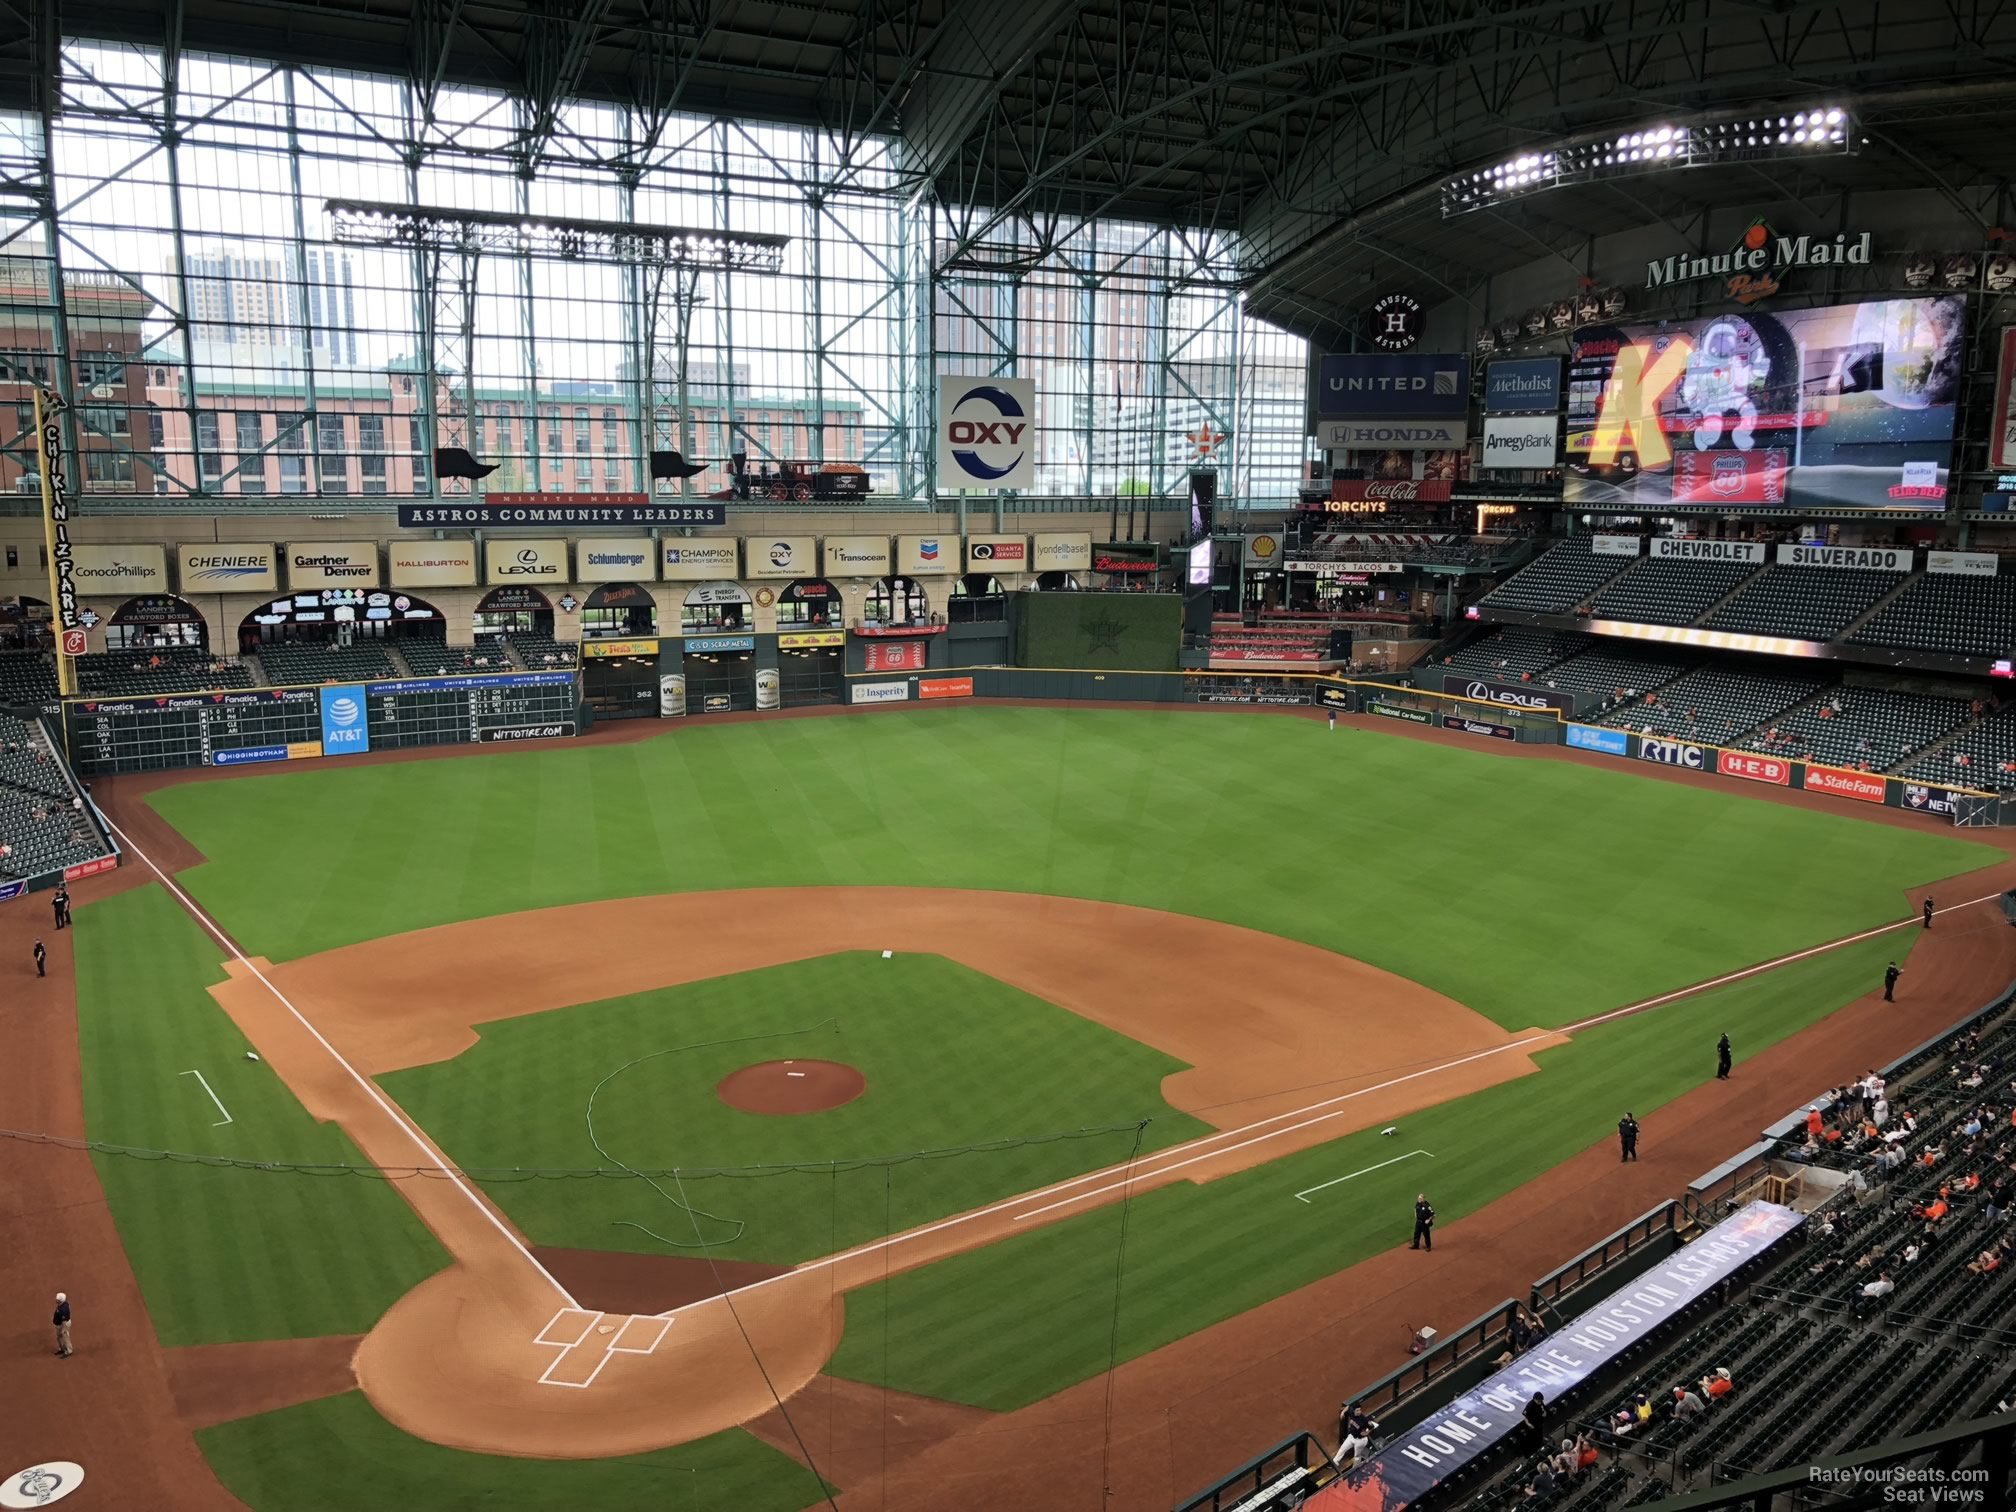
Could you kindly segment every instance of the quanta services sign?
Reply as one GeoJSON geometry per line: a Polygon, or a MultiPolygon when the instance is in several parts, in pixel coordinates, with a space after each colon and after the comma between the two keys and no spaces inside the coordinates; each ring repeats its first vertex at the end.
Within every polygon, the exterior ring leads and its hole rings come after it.
{"type": "Polygon", "coordinates": [[[1805,768],[1802,785],[1806,790],[1869,803],[1882,804],[1886,795],[1886,782],[1880,776],[1843,769],[1810,765],[1805,768]]]}

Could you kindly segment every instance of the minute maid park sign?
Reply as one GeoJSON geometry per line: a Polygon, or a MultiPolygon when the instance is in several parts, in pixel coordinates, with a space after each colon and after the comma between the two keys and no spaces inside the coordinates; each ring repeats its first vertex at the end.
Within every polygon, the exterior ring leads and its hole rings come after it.
{"type": "Polygon", "coordinates": [[[1840,233],[1829,239],[1803,235],[1794,237],[1775,234],[1765,221],[1755,221],[1729,251],[1711,254],[1681,252],[1647,263],[1646,288],[1655,289],[1711,278],[1727,278],[1729,297],[1746,304],[1776,292],[1784,272],[1804,267],[1867,266],[1872,259],[1873,234],[1866,231],[1852,238],[1840,233]]]}

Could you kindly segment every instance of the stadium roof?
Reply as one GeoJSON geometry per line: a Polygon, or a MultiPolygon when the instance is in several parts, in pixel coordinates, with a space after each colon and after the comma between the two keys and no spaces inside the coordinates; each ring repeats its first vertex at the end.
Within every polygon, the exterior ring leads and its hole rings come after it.
{"type": "MultiPolygon", "coordinates": [[[[2016,11],[1918,0],[1119,0],[352,0],[94,0],[63,15],[65,31],[161,45],[512,89],[532,102],[525,152],[536,160],[558,103],[571,96],[639,101],[648,108],[825,126],[847,142],[886,132],[905,140],[909,165],[951,205],[978,207],[951,250],[983,262],[1007,248],[1048,247],[1092,215],[1239,232],[1257,311],[1315,336],[1334,330],[1368,293],[1399,286],[1431,300],[1487,272],[1574,250],[1593,234],[1684,219],[1702,207],[1788,199],[1823,202],[1841,188],[1939,188],[1986,231],[2016,157],[2016,11]],[[1445,177],[1575,136],[1701,113],[1807,108],[1817,103],[1856,111],[1860,153],[1790,164],[1727,165],[1542,194],[1501,210],[1443,220],[1438,192],[1445,177]]],[[[36,90],[53,0],[12,37],[0,18],[0,96],[36,90]]]]}

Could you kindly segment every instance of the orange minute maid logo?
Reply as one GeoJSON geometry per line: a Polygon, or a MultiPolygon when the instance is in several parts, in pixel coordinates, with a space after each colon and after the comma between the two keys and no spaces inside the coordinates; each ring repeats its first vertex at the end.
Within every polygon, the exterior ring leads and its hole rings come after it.
{"type": "MultiPolygon", "coordinates": [[[[1771,272],[1756,273],[1738,273],[1728,279],[1725,289],[1729,298],[1744,305],[1753,304],[1778,292],[1782,282],[1771,272]]],[[[1739,240],[1739,247],[1746,252],[1758,252],[1771,242],[1772,232],[1767,222],[1761,216],[1749,226],[1739,240]]]]}

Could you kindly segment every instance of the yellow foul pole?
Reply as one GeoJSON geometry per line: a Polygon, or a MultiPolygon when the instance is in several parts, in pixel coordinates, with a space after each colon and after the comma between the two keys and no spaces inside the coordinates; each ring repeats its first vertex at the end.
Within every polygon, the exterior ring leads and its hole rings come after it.
{"type": "Polygon", "coordinates": [[[60,693],[67,698],[78,692],[74,658],[83,654],[85,630],[79,620],[72,569],[69,508],[63,471],[61,414],[66,404],[53,390],[38,390],[33,398],[50,597],[57,635],[57,667],[60,693]]]}

